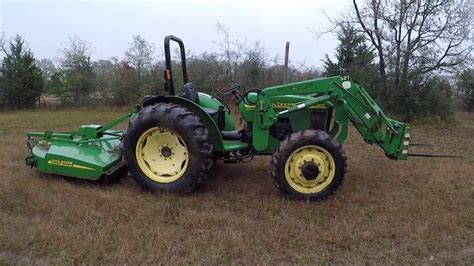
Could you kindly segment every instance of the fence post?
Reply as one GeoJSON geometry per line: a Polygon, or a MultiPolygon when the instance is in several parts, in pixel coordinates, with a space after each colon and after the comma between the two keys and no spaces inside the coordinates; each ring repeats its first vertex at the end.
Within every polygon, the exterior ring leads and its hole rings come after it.
{"type": "Polygon", "coordinates": [[[289,50],[290,42],[288,41],[286,42],[285,53],[284,70],[283,84],[287,84],[288,82],[288,64],[289,50]]]}

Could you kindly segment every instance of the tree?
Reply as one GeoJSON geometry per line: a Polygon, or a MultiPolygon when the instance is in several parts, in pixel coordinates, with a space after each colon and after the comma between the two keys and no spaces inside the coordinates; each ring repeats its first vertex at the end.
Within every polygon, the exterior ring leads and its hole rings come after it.
{"type": "MultiPolygon", "coordinates": [[[[6,89],[5,80],[3,76],[2,71],[3,62],[1,60],[0,63],[0,106],[6,105],[5,104],[5,91],[6,89]]],[[[4,34],[0,35],[0,47],[3,49],[0,49],[0,53],[3,53],[4,41],[4,34]]],[[[3,57],[0,57],[0,61],[1,59],[3,57]]]]}
{"type": "Polygon", "coordinates": [[[231,38],[230,29],[222,23],[216,23],[216,32],[221,38],[221,40],[212,42],[221,48],[221,52],[219,55],[219,59],[223,61],[223,68],[225,75],[223,78],[227,79],[229,83],[234,83],[237,81],[234,81],[236,69],[241,60],[241,57],[244,52],[244,45],[237,40],[231,38]]]}
{"type": "Polygon", "coordinates": [[[468,111],[470,111],[474,110],[474,69],[464,69],[459,76],[457,84],[458,90],[468,111]]]}
{"type": "Polygon", "coordinates": [[[228,27],[221,23],[217,23],[216,26],[216,32],[220,35],[221,35],[222,40],[214,43],[221,47],[222,51],[222,55],[225,60],[225,71],[229,80],[233,80],[233,70],[232,63],[234,55],[234,53],[231,48],[232,42],[230,38],[230,34],[229,29],[228,27]]]}
{"type": "Polygon", "coordinates": [[[339,25],[338,39],[339,43],[336,49],[335,55],[337,61],[333,62],[326,53],[326,60],[323,60],[325,71],[324,75],[328,76],[341,75],[349,75],[369,89],[376,92],[374,87],[376,82],[375,76],[376,72],[376,66],[373,62],[375,58],[375,54],[372,48],[368,46],[364,35],[356,30],[353,25],[344,23],[339,25]]]}
{"type": "Polygon", "coordinates": [[[59,70],[57,71],[51,75],[50,80],[48,83],[46,92],[51,95],[58,97],[63,101],[67,101],[68,97],[68,92],[65,84],[66,80],[65,73],[64,71],[59,70]]]}
{"type": "Polygon", "coordinates": [[[260,87],[265,79],[265,74],[266,62],[267,54],[264,46],[262,46],[258,41],[254,43],[253,47],[248,47],[245,52],[244,57],[244,61],[239,66],[239,71],[236,70],[239,83],[244,83],[251,87],[260,87]]]}
{"type": "Polygon", "coordinates": [[[131,46],[128,51],[125,52],[125,59],[128,64],[132,67],[136,69],[137,76],[139,81],[142,82],[143,75],[151,69],[155,48],[153,44],[149,42],[139,35],[133,35],[133,42],[129,44],[131,46]]]}
{"type": "Polygon", "coordinates": [[[41,71],[37,66],[32,52],[26,46],[23,39],[19,34],[10,42],[8,50],[3,44],[1,47],[5,55],[3,59],[1,71],[2,87],[1,93],[3,98],[3,102],[10,107],[19,108],[31,107],[38,101],[43,89],[43,80],[41,71]]]}
{"type": "MultiPolygon", "coordinates": [[[[402,113],[421,114],[424,98],[429,97],[443,97],[450,94],[440,93],[429,94],[425,91],[435,88],[451,88],[440,75],[446,72],[452,71],[469,59],[474,48],[471,36],[473,26],[472,1],[456,0],[398,0],[394,1],[384,0],[352,0],[354,14],[336,21],[336,25],[345,23],[349,23],[366,36],[368,42],[374,49],[377,58],[379,94],[384,107],[391,111],[402,113]]],[[[453,100],[450,95],[447,100],[453,100]]],[[[437,108],[431,104],[431,108],[437,108]]]]}
{"type": "Polygon", "coordinates": [[[138,76],[134,68],[130,66],[127,62],[123,62],[119,65],[118,74],[118,85],[115,90],[114,95],[114,103],[119,105],[123,105],[132,103],[137,101],[139,94],[137,94],[136,88],[137,80],[138,76]]]}
{"type": "Polygon", "coordinates": [[[46,80],[50,80],[51,76],[58,70],[51,59],[44,58],[42,59],[37,61],[37,66],[39,67],[43,74],[44,79],[46,80]]]}
{"type": "MultiPolygon", "coordinates": [[[[193,83],[199,86],[199,90],[207,93],[214,94],[216,88],[224,87],[228,84],[220,84],[224,80],[220,78],[224,76],[224,71],[221,63],[218,58],[218,55],[205,52],[198,56],[193,56],[187,59],[187,63],[189,73],[192,78],[193,83]]],[[[162,71],[158,73],[162,73],[162,71]]]]}
{"type": "Polygon", "coordinates": [[[414,96],[405,98],[406,103],[404,107],[413,106],[404,112],[409,115],[413,115],[418,114],[424,116],[432,116],[445,119],[450,117],[453,115],[454,107],[454,103],[452,99],[454,89],[451,83],[447,78],[440,76],[434,76],[436,77],[431,77],[425,82],[421,86],[419,91],[411,89],[410,93],[414,96]]]}
{"type": "MultiPolygon", "coordinates": [[[[5,37],[3,32],[1,36],[0,34],[0,53],[4,53],[5,49],[4,50],[5,46],[5,37]]],[[[2,65],[2,61],[0,61],[0,62],[0,66],[2,65]]],[[[1,60],[2,57],[0,57],[0,60],[1,60]]]]}
{"type": "Polygon", "coordinates": [[[3,76],[2,66],[0,64],[0,106],[4,106],[6,104],[5,93],[7,87],[5,79],[3,76]]]}
{"type": "Polygon", "coordinates": [[[70,37],[61,50],[62,56],[61,60],[60,60],[65,77],[64,78],[64,84],[68,93],[75,103],[83,104],[95,87],[95,77],[90,59],[90,56],[92,52],[92,48],[88,42],[81,39],[76,35],[70,37]]]}
{"type": "Polygon", "coordinates": [[[93,69],[96,79],[96,83],[95,81],[97,91],[102,97],[104,99],[108,99],[112,97],[115,91],[115,89],[118,85],[118,78],[119,66],[120,64],[117,58],[112,58],[108,60],[98,60],[92,64],[93,69]]]}
{"type": "Polygon", "coordinates": [[[357,1],[353,0],[357,23],[375,48],[379,59],[379,71],[383,84],[387,85],[390,78],[394,88],[400,90],[410,81],[435,71],[448,69],[458,65],[465,61],[469,56],[474,47],[469,41],[473,22],[471,1],[455,0],[400,0],[396,1],[380,0],[366,0],[360,7],[357,1]]]}
{"type": "Polygon", "coordinates": [[[43,92],[47,94],[52,94],[53,91],[51,87],[52,82],[52,76],[58,71],[52,60],[44,58],[36,62],[41,71],[43,76],[43,92]]]}
{"type": "Polygon", "coordinates": [[[356,31],[356,29],[350,24],[341,24],[339,33],[338,34],[338,38],[339,44],[336,49],[336,55],[337,63],[333,63],[326,54],[326,60],[323,60],[326,72],[329,75],[334,75],[350,73],[352,69],[360,68],[364,68],[372,64],[375,57],[372,49],[367,46],[365,36],[356,31]]]}

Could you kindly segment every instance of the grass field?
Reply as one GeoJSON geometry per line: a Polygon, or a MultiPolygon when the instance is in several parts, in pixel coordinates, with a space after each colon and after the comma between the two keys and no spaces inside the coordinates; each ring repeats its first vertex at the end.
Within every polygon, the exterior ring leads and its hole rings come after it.
{"type": "Polygon", "coordinates": [[[365,144],[354,130],[344,146],[348,156],[348,171],[345,182],[327,201],[312,203],[286,200],[277,193],[269,174],[269,157],[261,157],[248,164],[230,165],[217,163],[206,188],[192,195],[156,194],[145,192],[128,177],[110,186],[76,181],[39,173],[23,164],[27,151],[23,138],[26,131],[62,130],[76,129],[82,123],[105,123],[127,110],[78,110],[74,111],[47,111],[0,113],[0,264],[65,263],[151,263],[155,262],[178,263],[300,263],[392,263],[403,264],[434,263],[438,264],[449,263],[474,264],[474,114],[459,114],[454,125],[414,124],[411,141],[434,143],[436,152],[463,155],[464,159],[443,159],[411,158],[407,161],[393,161],[386,158],[378,147],[365,144]]]}

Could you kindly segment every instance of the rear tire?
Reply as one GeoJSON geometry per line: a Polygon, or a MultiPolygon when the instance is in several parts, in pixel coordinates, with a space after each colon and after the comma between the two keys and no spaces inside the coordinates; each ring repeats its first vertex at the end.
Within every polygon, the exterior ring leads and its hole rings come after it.
{"type": "Polygon", "coordinates": [[[317,130],[310,129],[291,134],[286,139],[282,141],[272,157],[272,175],[275,185],[280,191],[284,195],[293,199],[306,200],[320,200],[325,199],[342,183],[347,166],[345,153],[340,144],[326,132],[317,130]]]}
{"type": "Polygon", "coordinates": [[[179,105],[164,103],[160,103],[145,107],[129,122],[129,126],[125,132],[122,145],[124,152],[123,158],[128,168],[129,173],[136,182],[145,189],[153,191],[163,191],[189,193],[194,191],[197,187],[203,184],[207,178],[209,169],[212,165],[212,147],[207,129],[196,115],[179,105]]]}

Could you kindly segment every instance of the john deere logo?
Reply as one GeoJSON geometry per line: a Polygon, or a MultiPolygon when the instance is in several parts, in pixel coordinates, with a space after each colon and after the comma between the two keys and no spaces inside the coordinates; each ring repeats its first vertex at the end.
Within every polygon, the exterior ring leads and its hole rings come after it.
{"type": "Polygon", "coordinates": [[[276,109],[287,109],[294,105],[295,104],[288,103],[274,102],[273,104],[272,102],[272,107],[276,109]]]}
{"type": "MultiPolygon", "coordinates": [[[[279,102],[276,102],[272,103],[272,108],[277,109],[288,109],[295,105],[295,104],[299,104],[297,103],[279,102]]],[[[317,105],[315,105],[308,108],[312,109],[324,109],[326,108],[324,104],[319,104],[317,105]]],[[[253,110],[255,109],[255,105],[251,105],[245,104],[244,107],[248,110],[253,110]]]]}
{"type": "Polygon", "coordinates": [[[73,162],[69,161],[53,159],[49,160],[48,159],[48,164],[60,166],[72,168],[82,169],[87,170],[95,170],[95,169],[88,167],[80,165],[74,164],[73,162]]]}

